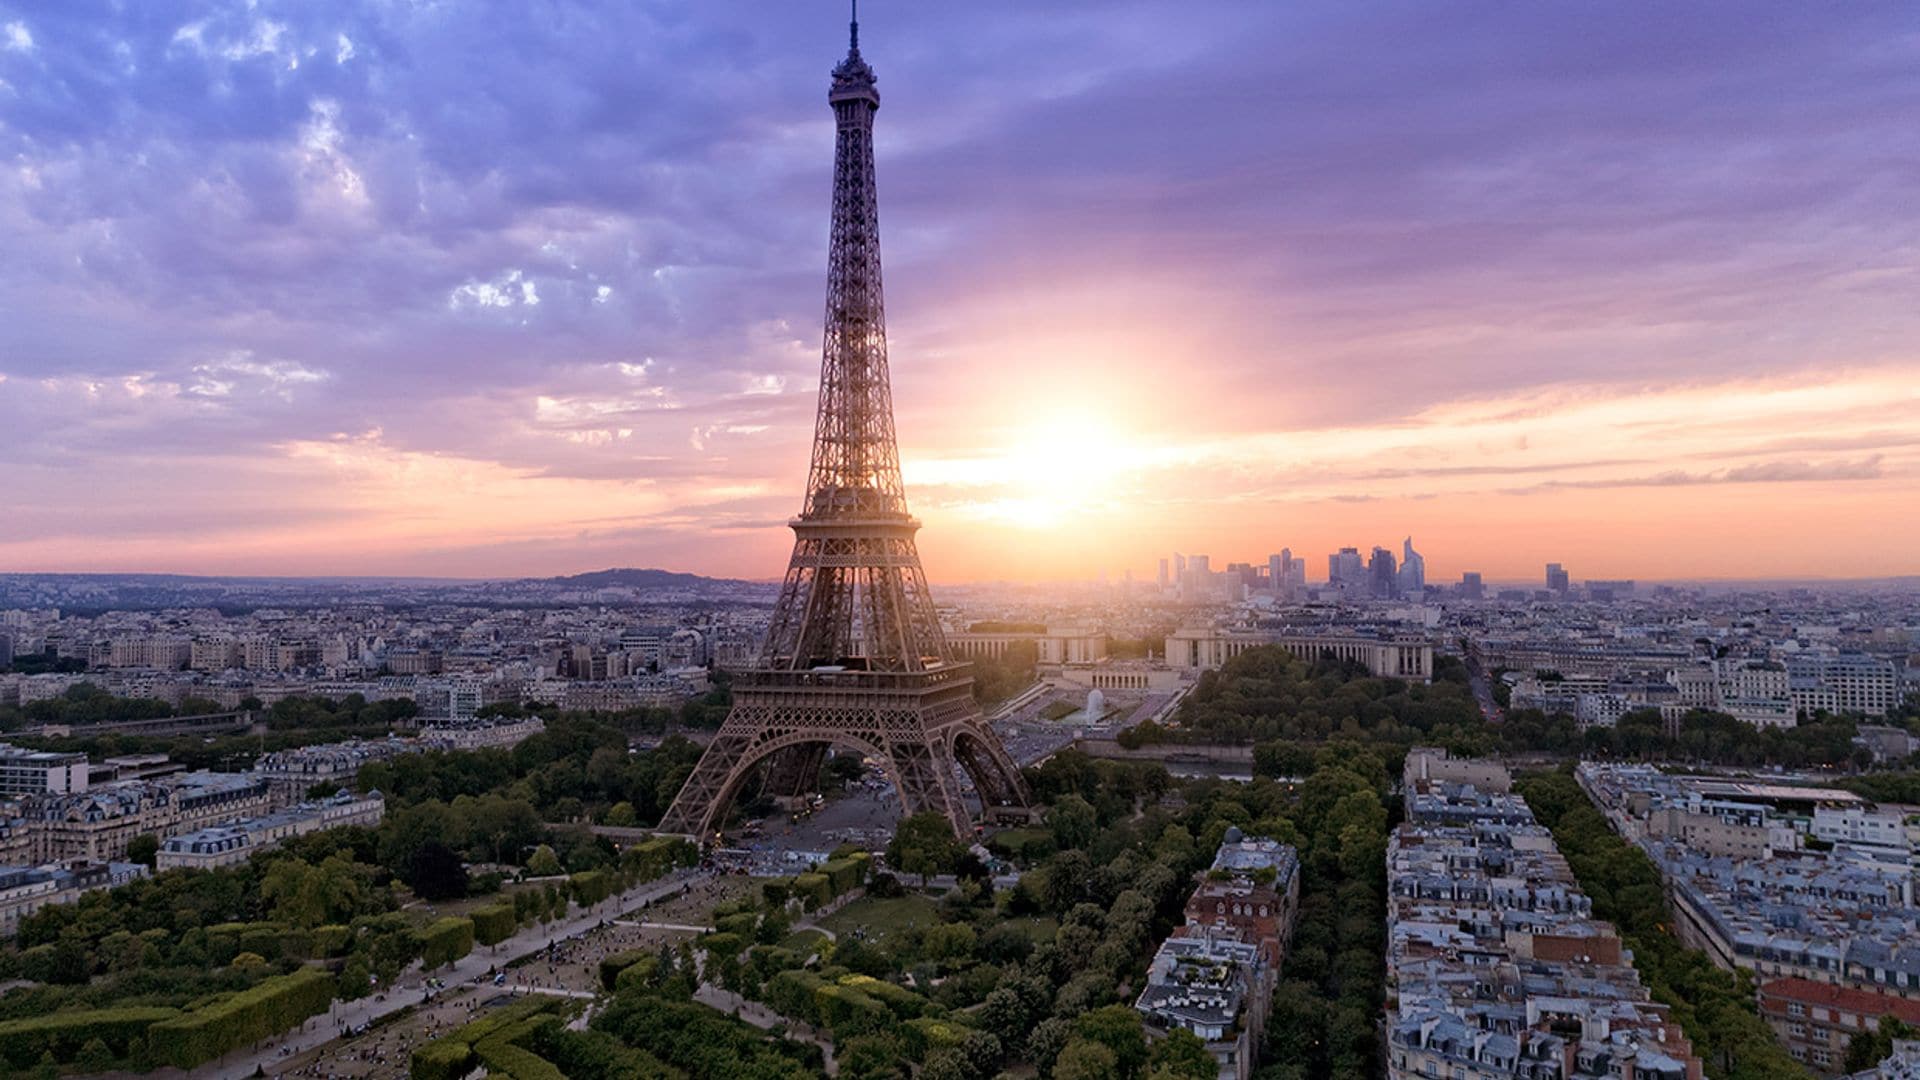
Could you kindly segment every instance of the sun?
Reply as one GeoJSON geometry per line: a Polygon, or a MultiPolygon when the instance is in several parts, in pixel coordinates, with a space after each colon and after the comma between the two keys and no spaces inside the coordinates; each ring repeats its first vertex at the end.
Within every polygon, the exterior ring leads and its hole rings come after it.
{"type": "Polygon", "coordinates": [[[1055,529],[1111,508],[1122,496],[1125,475],[1131,467],[1129,446],[1113,422],[1096,414],[1075,412],[1055,414],[1029,420],[1013,432],[1004,449],[995,456],[996,494],[979,507],[989,517],[1028,528],[1055,529]]]}

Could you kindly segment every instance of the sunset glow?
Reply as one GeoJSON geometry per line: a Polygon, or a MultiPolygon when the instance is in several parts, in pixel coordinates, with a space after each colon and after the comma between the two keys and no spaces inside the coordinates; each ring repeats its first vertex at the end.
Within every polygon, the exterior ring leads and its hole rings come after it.
{"type": "MultiPolygon", "coordinates": [[[[1597,18],[1578,48],[1546,10],[1371,11],[1347,6],[1142,3],[875,10],[865,30],[887,42],[878,148],[892,371],[903,469],[936,581],[1147,575],[1172,550],[1245,560],[1418,538],[1436,576],[1534,577],[1549,558],[1615,577],[1863,576],[1920,573],[1920,221],[1912,212],[1920,38],[1873,6],[1743,21],[1681,9],[1597,18]]],[[[8,433],[0,564],[10,569],[506,576],[636,564],[769,579],[785,559],[814,417],[831,125],[818,86],[844,26],[788,4],[646,8],[551,25],[526,12],[465,24],[451,10],[231,3],[183,31],[158,15],[109,40],[61,5],[39,5],[0,55],[1,422],[8,433]]]]}

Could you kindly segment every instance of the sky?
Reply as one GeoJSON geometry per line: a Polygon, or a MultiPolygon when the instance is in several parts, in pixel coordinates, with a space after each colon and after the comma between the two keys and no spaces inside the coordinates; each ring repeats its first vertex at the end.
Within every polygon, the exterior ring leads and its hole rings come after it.
{"type": "MultiPolygon", "coordinates": [[[[934,581],[1148,578],[1171,551],[1256,563],[1287,546],[1322,574],[1327,551],[1415,540],[1434,579],[1536,580],[1546,560],[1596,579],[1920,574],[1920,11],[1913,3],[1399,3],[1140,0],[868,0],[860,41],[880,80],[876,146],[894,392],[905,475],[934,581]]],[[[834,0],[328,0],[0,0],[0,570],[536,577],[620,565],[771,579],[783,570],[801,497],[818,375],[832,145],[827,72],[846,51],[846,11],[834,0]]]]}

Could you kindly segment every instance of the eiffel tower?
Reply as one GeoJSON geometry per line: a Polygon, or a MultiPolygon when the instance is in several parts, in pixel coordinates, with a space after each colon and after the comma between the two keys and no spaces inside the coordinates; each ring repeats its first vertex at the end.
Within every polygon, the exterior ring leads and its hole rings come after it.
{"type": "Polygon", "coordinates": [[[1024,816],[1030,800],[1019,772],[972,699],[971,665],[954,660],[937,619],[914,539],[920,524],[908,511],[899,467],[888,370],[871,125],[879,102],[874,73],[859,52],[856,10],[847,57],[833,70],[829,96],[837,131],[824,341],[816,429],[803,511],[790,522],[796,541],[758,664],[734,678],[732,710],[663,818],[659,830],[711,839],[746,781],[764,766],[765,790],[780,798],[810,793],[829,748],[851,749],[880,764],[894,782],[905,814],[932,811],[947,817],[958,835],[969,836],[973,822],[955,768],[965,770],[987,816],[1024,816]]]}

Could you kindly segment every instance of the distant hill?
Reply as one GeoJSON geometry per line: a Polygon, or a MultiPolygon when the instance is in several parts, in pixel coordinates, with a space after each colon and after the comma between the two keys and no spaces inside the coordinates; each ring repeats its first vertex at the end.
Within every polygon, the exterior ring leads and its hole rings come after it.
{"type": "Polygon", "coordinates": [[[745,584],[733,579],[720,579],[650,568],[610,568],[605,570],[537,580],[543,583],[572,588],[633,588],[638,589],[691,588],[745,584]]]}

